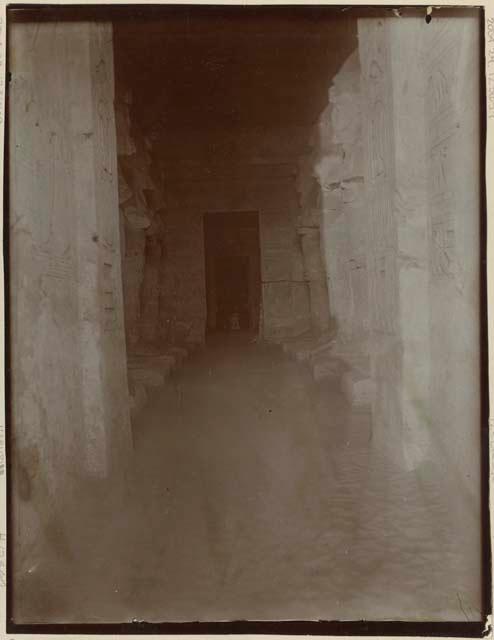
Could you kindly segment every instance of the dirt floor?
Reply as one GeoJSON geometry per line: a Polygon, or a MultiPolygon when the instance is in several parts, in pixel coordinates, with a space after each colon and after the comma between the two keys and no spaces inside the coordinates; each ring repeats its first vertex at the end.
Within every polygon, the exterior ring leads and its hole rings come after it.
{"type": "Polygon", "coordinates": [[[131,621],[326,619],[479,620],[480,563],[474,551],[478,524],[457,519],[445,470],[426,465],[410,473],[397,469],[374,449],[369,415],[352,411],[336,387],[313,381],[308,370],[284,354],[281,349],[242,338],[219,338],[194,355],[152,399],[135,423],[135,458],[129,473],[129,492],[121,500],[100,491],[84,492],[65,528],[71,536],[67,559],[41,563],[27,576],[19,609],[20,621],[114,622],[131,621]]]}

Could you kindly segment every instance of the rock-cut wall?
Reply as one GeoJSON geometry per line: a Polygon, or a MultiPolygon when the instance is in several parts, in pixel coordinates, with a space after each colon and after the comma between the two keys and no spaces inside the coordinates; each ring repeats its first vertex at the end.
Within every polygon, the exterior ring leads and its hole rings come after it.
{"type": "Polygon", "coordinates": [[[130,355],[141,352],[152,352],[158,350],[161,337],[160,324],[162,295],[161,286],[167,255],[165,238],[166,210],[162,177],[153,165],[150,142],[131,121],[132,95],[124,90],[120,90],[116,104],[118,153],[119,198],[121,214],[125,319],[127,346],[130,355]]]}
{"type": "Polygon", "coordinates": [[[16,570],[45,556],[35,549],[46,543],[49,532],[62,533],[65,509],[73,504],[72,490],[87,478],[102,479],[120,474],[131,447],[123,314],[115,127],[114,123],[112,30],[110,24],[66,23],[60,29],[56,23],[17,23],[11,24],[9,62],[12,78],[9,90],[10,202],[9,222],[11,315],[11,365],[13,456],[13,517],[16,570]]]}
{"type": "Polygon", "coordinates": [[[364,197],[364,181],[362,161],[362,125],[359,51],[355,51],[347,59],[332,79],[328,92],[328,102],[312,131],[308,151],[299,160],[298,189],[300,196],[299,234],[301,238],[306,278],[310,299],[312,333],[321,336],[315,346],[314,370],[316,377],[336,375],[349,399],[353,404],[370,408],[373,390],[369,349],[369,319],[371,311],[368,268],[369,234],[369,219],[364,197]],[[320,354],[325,341],[328,346],[325,358],[320,354]]]}
{"type": "Polygon", "coordinates": [[[364,144],[364,170],[366,209],[369,220],[369,259],[372,374],[377,386],[373,407],[376,442],[390,447],[396,460],[411,470],[442,461],[447,478],[465,498],[467,509],[478,514],[480,490],[480,215],[480,164],[479,74],[480,70],[479,17],[475,12],[453,18],[440,15],[427,26],[422,16],[359,20],[359,38],[364,144]]]}

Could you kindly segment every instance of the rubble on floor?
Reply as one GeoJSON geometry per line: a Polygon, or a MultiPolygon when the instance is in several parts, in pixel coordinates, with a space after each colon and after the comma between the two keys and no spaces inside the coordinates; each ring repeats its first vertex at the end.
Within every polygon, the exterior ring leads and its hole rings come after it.
{"type": "Polygon", "coordinates": [[[365,345],[357,344],[341,344],[334,337],[327,335],[316,336],[310,331],[294,338],[286,340],[282,343],[283,351],[298,361],[306,364],[309,368],[315,381],[318,382],[327,381],[332,383],[337,382],[348,402],[356,409],[370,410],[373,393],[373,385],[370,375],[370,357],[365,351],[365,345]]]}

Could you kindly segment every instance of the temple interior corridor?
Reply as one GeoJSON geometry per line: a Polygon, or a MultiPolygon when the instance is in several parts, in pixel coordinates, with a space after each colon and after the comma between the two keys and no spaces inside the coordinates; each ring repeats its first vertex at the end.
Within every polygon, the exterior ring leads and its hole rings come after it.
{"type": "Polygon", "coordinates": [[[312,7],[169,7],[82,21],[54,20],[56,9],[46,9],[38,23],[24,12],[9,35],[10,273],[12,488],[13,619],[24,623],[231,620],[482,620],[481,552],[481,266],[480,247],[479,20],[473,11],[460,20],[445,16],[426,24],[421,14],[372,16],[312,7]]]}

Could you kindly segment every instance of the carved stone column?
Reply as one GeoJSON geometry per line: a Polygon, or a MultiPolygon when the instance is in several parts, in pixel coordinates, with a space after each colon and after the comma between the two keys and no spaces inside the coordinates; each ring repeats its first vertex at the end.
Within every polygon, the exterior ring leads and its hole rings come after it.
{"type": "Polygon", "coordinates": [[[315,227],[298,227],[297,232],[301,242],[304,265],[304,275],[309,288],[311,321],[312,329],[317,336],[327,331],[329,327],[329,303],[325,268],[323,262],[321,254],[321,245],[319,228],[315,227]]]}
{"type": "Polygon", "coordinates": [[[479,417],[479,379],[478,322],[471,313],[478,301],[478,257],[479,183],[479,157],[478,80],[479,74],[478,21],[477,17],[441,18],[424,28],[423,18],[410,16],[405,19],[359,19],[359,36],[362,79],[366,205],[369,219],[369,254],[371,285],[373,371],[378,386],[374,405],[375,439],[381,447],[389,447],[393,458],[409,469],[443,458],[447,466],[462,469],[462,475],[473,499],[479,495],[470,478],[478,477],[478,439],[466,428],[479,417]]]}
{"type": "Polygon", "coordinates": [[[165,258],[165,247],[163,233],[163,225],[158,217],[146,232],[144,254],[144,266],[142,282],[140,289],[140,308],[141,312],[140,329],[141,340],[148,349],[157,350],[156,340],[159,336],[160,304],[160,279],[162,264],[165,258]]]}
{"type": "Polygon", "coordinates": [[[327,270],[323,252],[322,240],[320,230],[321,214],[320,207],[320,186],[314,174],[314,166],[315,158],[314,149],[318,143],[317,131],[314,131],[311,137],[308,153],[299,158],[296,187],[299,201],[299,211],[297,231],[301,251],[304,277],[308,287],[311,325],[311,329],[315,336],[319,336],[329,330],[330,322],[330,304],[327,281],[327,270]]]}
{"type": "Polygon", "coordinates": [[[117,120],[119,143],[119,190],[122,225],[125,232],[125,252],[123,281],[125,298],[125,317],[127,345],[130,353],[134,354],[140,351],[153,351],[153,345],[161,334],[159,324],[160,290],[160,275],[164,258],[164,244],[163,225],[158,211],[163,212],[164,196],[159,186],[154,183],[152,176],[152,160],[149,150],[149,141],[136,131],[131,136],[129,106],[131,102],[129,95],[125,94],[118,104],[117,112],[119,116],[117,120]]]}
{"type": "Polygon", "coordinates": [[[29,580],[28,567],[49,554],[65,554],[62,563],[70,562],[72,531],[67,532],[67,545],[55,546],[47,532],[64,530],[68,512],[75,502],[73,492],[91,476],[121,478],[126,456],[132,447],[129,410],[126,404],[127,382],[123,315],[117,179],[117,156],[114,118],[112,24],[79,22],[59,24],[44,22],[39,24],[13,23],[9,32],[12,80],[9,87],[11,243],[12,385],[13,472],[14,488],[13,510],[16,589],[23,589],[16,576],[29,580]]]}
{"type": "Polygon", "coordinates": [[[482,573],[479,550],[481,420],[479,310],[481,190],[479,92],[480,68],[480,16],[438,16],[425,26],[423,16],[358,19],[358,32],[362,75],[365,199],[369,222],[369,254],[372,366],[376,389],[373,411],[373,446],[395,466],[421,477],[423,471],[433,467],[440,469],[443,485],[453,487],[454,497],[448,503],[452,520],[462,523],[454,531],[455,545],[466,552],[458,555],[456,587],[450,594],[450,607],[466,598],[480,617],[480,582],[465,577],[482,573]]]}

